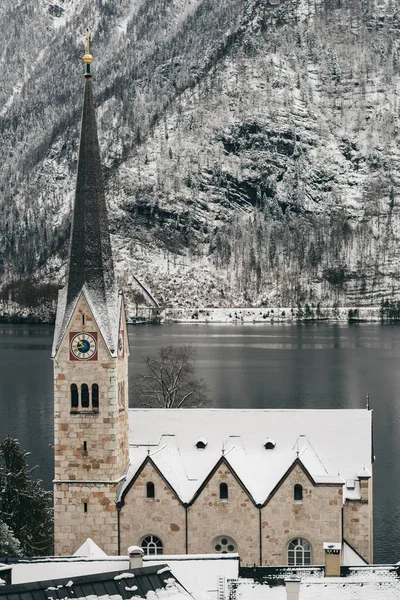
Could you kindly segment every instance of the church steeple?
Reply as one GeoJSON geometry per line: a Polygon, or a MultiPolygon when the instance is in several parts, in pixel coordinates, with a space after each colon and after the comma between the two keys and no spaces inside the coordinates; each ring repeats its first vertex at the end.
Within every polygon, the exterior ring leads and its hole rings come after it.
{"type": "Polygon", "coordinates": [[[83,61],[86,65],[86,70],[85,77],[87,78],[91,78],[91,73],[90,66],[93,60],[93,58],[90,52],[90,40],[91,42],[90,34],[89,30],[87,30],[86,35],[86,49],[85,54],[83,58],[83,61]]]}
{"type": "Polygon", "coordinates": [[[70,246],[69,268],[67,282],[64,292],[65,298],[60,297],[53,351],[53,355],[57,350],[79,295],[84,291],[98,321],[104,338],[112,354],[117,350],[118,326],[114,327],[116,319],[117,297],[107,216],[107,212],[93,97],[91,65],[93,58],[90,52],[90,33],[86,33],[86,50],[83,60],[86,66],[80,143],[73,219],[70,246]]]}
{"type": "Polygon", "coordinates": [[[110,555],[118,552],[118,530],[117,491],[129,467],[128,416],[128,368],[129,346],[123,295],[118,292],[115,281],[103,181],[92,88],[90,37],[87,32],[84,61],[86,66],[80,143],[68,273],[65,287],[60,291],[53,346],[54,378],[54,451],[55,461],[54,496],[55,553],[71,555],[89,536],[110,555]]]}

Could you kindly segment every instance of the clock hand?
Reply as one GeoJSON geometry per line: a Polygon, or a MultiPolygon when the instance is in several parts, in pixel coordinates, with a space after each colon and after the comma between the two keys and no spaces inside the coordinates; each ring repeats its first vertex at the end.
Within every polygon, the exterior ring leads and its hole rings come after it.
{"type": "Polygon", "coordinates": [[[82,340],[78,341],[77,345],[77,349],[79,350],[83,348],[84,345],[82,341],[80,341],[82,340]]]}

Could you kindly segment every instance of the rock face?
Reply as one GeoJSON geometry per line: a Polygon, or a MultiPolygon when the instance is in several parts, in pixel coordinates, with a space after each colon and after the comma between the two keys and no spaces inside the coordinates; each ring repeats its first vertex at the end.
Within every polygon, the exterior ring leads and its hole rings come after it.
{"type": "Polygon", "coordinates": [[[121,285],[130,295],[136,275],[162,303],[185,306],[248,304],[259,305],[379,305],[382,298],[399,299],[400,154],[399,150],[400,16],[393,0],[284,0],[267,3],[263,0],[163,0],[63,1],[27,0],[19,8],[10,0],[3,0],[0,9],[0,25],[8,34],[6,47],[0,58],[0,210],[1,214],[0,263],[3,302],[21,301],[15,280],[61,284],[64,276],[76,172],[84,28],[93,30],[94,88],[116,266],[121,285]]]}

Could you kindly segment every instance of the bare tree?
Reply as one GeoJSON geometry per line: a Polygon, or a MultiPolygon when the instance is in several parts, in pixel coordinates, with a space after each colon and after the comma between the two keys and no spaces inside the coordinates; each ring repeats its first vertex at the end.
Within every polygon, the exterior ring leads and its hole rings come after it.
{"type": "Polygon", "coordinates": [[[133,301],[135,304],[136,316],[138,316],[138,310],[139,304],[145,304],[146,302],[146,300],[142,292],[137,290],[135,290],[132,296],[133,300],[133,301]]]}
{"type": "Polygon", "coordinates": [[[176,346],[170,345],[159,349],[156,355],[148,355],[142,358],[146,368],[145,373],[137,376],[134,382],[134,389],[137,400],[144,406],[162,408],[175,408],[201,406],[210,402],[208,388],[205,382],[195,376],[194,363],[196,352],[190,345],[176,346]]]}

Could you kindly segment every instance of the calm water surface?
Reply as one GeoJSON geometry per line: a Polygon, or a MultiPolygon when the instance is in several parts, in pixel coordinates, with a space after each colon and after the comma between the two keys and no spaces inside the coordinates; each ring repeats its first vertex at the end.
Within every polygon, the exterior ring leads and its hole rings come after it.
{"type": "MultiPolygon", "coordinates": [[[[374,412],[374,439],[376,459],[374,471],[375,509],[375,562],[397,562],[400,558],[400,409],[400,326],[362,324],[350,326],[331,324],[271,325],[265,324],[252,326],[198,325],[140,326],[129,328],[131,348],[130,376],[141,369],[141,357],[169,344],[192,344],[197,350],[197,371],[209,384],[214,407],[288,408],[365,408],[367,392],[374,412]]],[[[42,478],[46,487],[51,487],[53,467],[52,447],[53,427],[51,342],[53,330],[50,326],[0,326],[0,440],[9,434],[20,439],[23,448],[31,452],[30,465],[38,464],[37,475],[42,478]]]]}

